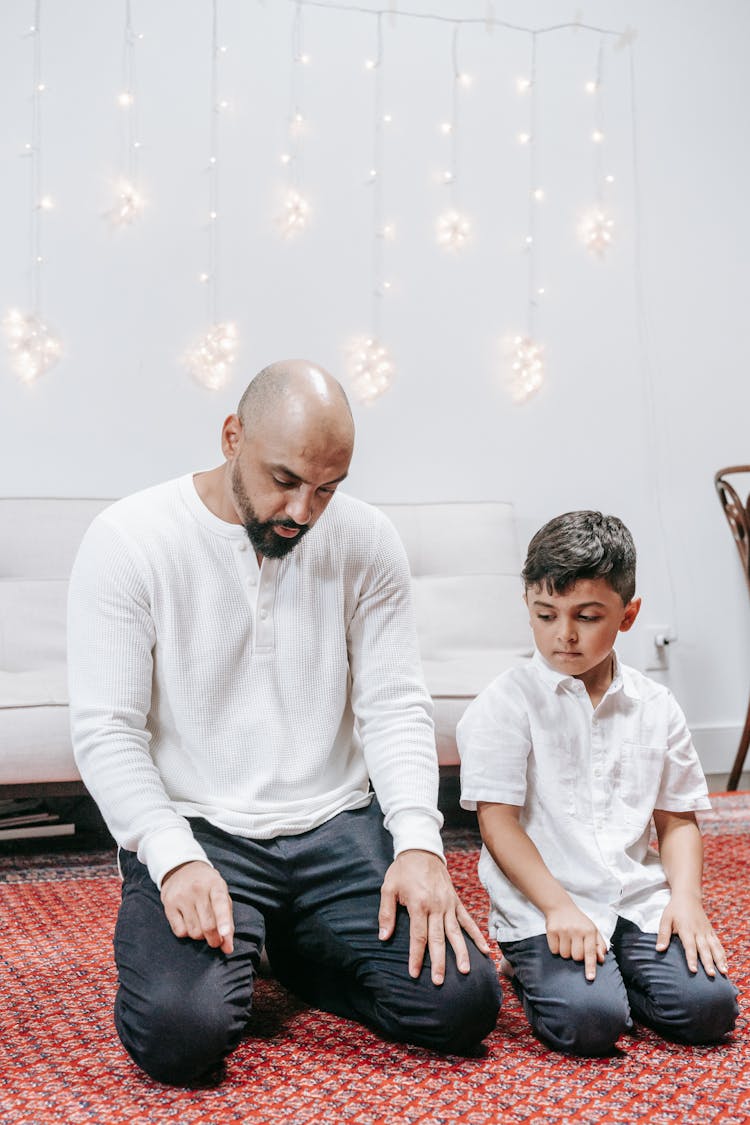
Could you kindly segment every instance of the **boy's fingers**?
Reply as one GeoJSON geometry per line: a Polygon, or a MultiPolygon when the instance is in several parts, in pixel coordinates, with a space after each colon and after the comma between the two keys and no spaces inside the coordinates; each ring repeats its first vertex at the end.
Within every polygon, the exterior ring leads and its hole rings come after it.
{"type": "Polygon", "coordinates": [[[584,963],[585,976],[587,980],[593,981],[596,976],[598,945],[594,939],[587,940],[585,944],[584,963]]]}
{"type": "Polygon", "coordinates": [[[671,940],[672,930],[671,919],[663,915],[660,923],[655,947],[657,951],[662,952],[667,949],[671,940]]]}

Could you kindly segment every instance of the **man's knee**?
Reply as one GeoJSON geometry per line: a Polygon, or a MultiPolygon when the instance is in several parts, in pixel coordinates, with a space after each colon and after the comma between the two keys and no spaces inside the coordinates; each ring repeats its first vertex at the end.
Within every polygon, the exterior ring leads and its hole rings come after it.
{"type": "Polygon", "coordinates": [[[396,983],[394,990],[378,997],[376,1008],[376,1020],[381,1029],[396,1039],[444,1053],[473,1054],[481,1042],[495,1027],[502,997],[494,964],[467,941],[471,959],[470,973],[464,975],[458,971],[452,951],[447,952],[445,981],[439,986],[431,982],[429,962],[425,964],[419,979],[396,983]]]}
{"type": "Polygon", "coordinates": [[[233,1005],[218,1002],[212,989],[203,996],[199,987],[187,993],[177,992],[168,981],[151,985],[143,1003],[134,1003],[121,987],[118,992],[115,1005],[115,1024],[122,1043],[135,1062],[151,1077],[158,1081],[172,1085],[195,1086],[210,1084],[220,1076],[224,1060],[241,1036],[245,1021],[233,1005]]]}

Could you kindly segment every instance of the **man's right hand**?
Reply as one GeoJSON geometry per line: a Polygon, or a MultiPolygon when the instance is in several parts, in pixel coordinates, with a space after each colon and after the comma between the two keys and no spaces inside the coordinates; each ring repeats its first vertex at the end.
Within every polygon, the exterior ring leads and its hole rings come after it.
{"type": "Polygon", "coordinates": [[[204,939],[211,948],[219,948],[226,954],[232,954],[234,929],[232,903],[226,883],[217,871],[207,863],[200,861],[190,861],[172,869],[162,880],[161,899],[167,919],[174,934],[179,938],[189,937],[195,940],[204,939]]]}
{"type": "Polygon", "coordinates": [[[547,941],[551,952],[565,958],[571,958],[575,961],[583,961],[586,980],[595,980],[597,964],[602,964],[606,958],[607,948],[604,940],[592,920],[571,901],[549,910],[546,916],[547,941]]]}

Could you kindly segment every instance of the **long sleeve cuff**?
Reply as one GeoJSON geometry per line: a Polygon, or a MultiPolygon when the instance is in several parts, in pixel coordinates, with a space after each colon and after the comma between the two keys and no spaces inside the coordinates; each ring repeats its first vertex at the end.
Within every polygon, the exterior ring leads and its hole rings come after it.
{"type": "Polygon", "coordinates": [[[442,818],[437,811],[434,816],[425,812],[413,810],[402,810],[394,813],[385,823],[394,840],[394,858],[404,851],[414,849],[432,852],[445,861],[443,846],[440,834],[442,818]]]}
{"type": "Polygon", "coordinates": [[[213,866],[202,848],[187,825],[174,825],[149,835],[142,841],[138,851],[138,859],[146,865],[153,881],[160,890],[164,878],[172,869],[189,862],[201,861],[213,866]]]}

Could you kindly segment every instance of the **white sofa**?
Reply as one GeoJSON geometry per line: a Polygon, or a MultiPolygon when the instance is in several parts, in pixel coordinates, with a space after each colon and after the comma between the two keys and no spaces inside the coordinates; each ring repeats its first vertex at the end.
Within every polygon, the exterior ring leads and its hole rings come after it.
{"type": "MultiPolygon", "coordinates": [[[[13,797],[29,792],[63,795],[83,791],[69,739],[65,651],[65,624],[68,575],[81,537],[94,516],[112,501],[102,499],[0,498],[0,794],[13,797]]],[[[434,699],[439,762],[448,772],[458,764],[454,727],[471,698],[503,669],[528,657],[531,650],[530,633],[520,597],[520,559],[512,507],[507,502],[381,505],[396,526],[404,542],[412,567],[419,638],[426,682],[434,699]]]]}

